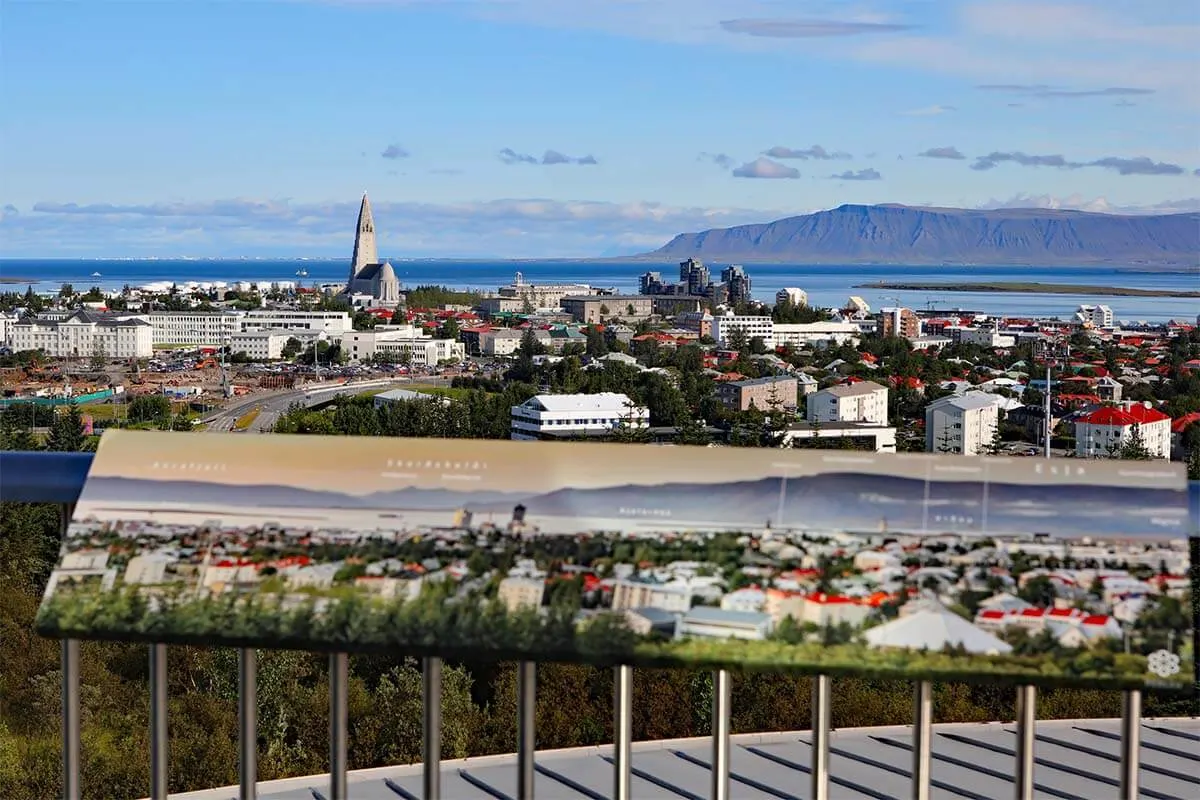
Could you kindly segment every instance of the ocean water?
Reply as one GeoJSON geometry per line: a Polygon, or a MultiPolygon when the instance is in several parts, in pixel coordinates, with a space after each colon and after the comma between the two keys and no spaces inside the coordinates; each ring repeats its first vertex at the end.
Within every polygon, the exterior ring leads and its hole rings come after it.
{"type": "MultiPolygon", "coordinates": [[[[854,285],[879,281],[938,282],[946,283],[1011,281],[1112,286],[1143,289],[1200,291],[1200,271],[1141,271],[1108,267],[963,266],[917,267],[903,266],[748,264],[755,297],[769,301],[781,287],[804,288],[813,305],[841,305],[850,294],[862,296],[874,308],[898,304],[917,309],[981,311],[1001,315],[1071,316],[1079,303],[1108,303],[1119,320],[1158,322],[1174,319],[1194,321],[1200,312],[1200,298],[1111,297],[1080,295],[910,291],[858,289],[854,285]]],[[[63,284],[111,289],[163,281],[187,282],[294,281],[310,284],[345,280],[349,261],[341,259],[149,260],[42,260],[0,259],[0,278],[22,282],[6,288],[23,289],[28,282],[38,291],[56,290],[63,284]],[[308,271],[306,278],[295,275],[301,267],[308,271]]],[[[673,262],[566,261],[392,260],[398,276],[405,286],[440,284],[454,288],[493,289],[510,282],[518,271],[529,282],[569,282],[636,292],[639,274],[654,269],[673,281],[679,267],[673,262]]],[[[710,264],[716,279],[722,265],[710,264]]]]}

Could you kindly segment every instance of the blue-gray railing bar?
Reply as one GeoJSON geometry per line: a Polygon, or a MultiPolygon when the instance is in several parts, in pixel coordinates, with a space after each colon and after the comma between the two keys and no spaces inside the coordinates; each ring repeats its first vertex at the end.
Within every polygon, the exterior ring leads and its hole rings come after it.
{"type": "Polygon", "coordinates": [[[1016,800],[1034,800],[1034,779],[1035,759],[1034,752],[1036,736],[1036,702],[1037,696],[1035,686],[1018,686],[1016,701],[1016,727],[1017,743],[1015,757],[1014,787],[1016,800]]]}
{"type": "Polygon", "coordinates": [[[632,778],[632,747],[633,667],[626,665],[621,665],[614,668],[614,746],[613,759],[614,781],[613,800],[632,800],[631,786],[632,778]]]}
{"type": "Polygon", "coordinates": [[[330,724],[330,800],[348,800],[347,782],[348,722],[348,655],[344,653],[334,653],[329,656],[330,724]]]}
{"type": "Polygon", "coordinates": [[[63,797],[67,800],[80,800],[80,689],[79,666],[79,641],[67,639],[61,642],[62,702],[62,773],[63,797]]]}
{"type": "Polygon", "coordinates": [[[811,783],[810,800],[830,800],[829,785],[829,738],[831,726],[832,680],[830,676],[820,675],[812,678],[812,720],[810,741],[811,747],[811,764],[810,775],[811,783]]]}
{"type": "Polygon", "coordinates": [[[238,699],[239,737],[239,800],[256,800],[257,766],[257,651],[250,648],[242,648],[238,654],[239,694],[238,699]]]}
{"type": "Polygon", "coordinates": [[[1120,778],[1120,800],[1138,800],[1140,787],[1139,774],[1140,746],[1140,735],[1142,711],[1142,693],[1136,689],[1124,692],[1122,712],[1120,778]]]}
{"type": "Polygon", "coordinates": [[[932,749],[933,702],[932,695],[932,683],[928,681],[917,681],[914,686],[913,740],[912,795],[913,800],[930,800],[932,749]]]}
{"type": "Polygon", "coordinates": [[[150,796],[151,800],[167,800],[168,792],[169,737],[168,730],[168,697],[167,646],[160,643],[149,645],[150,745],[151,772],[150,781],[151,787],[150,796]]]}
{"type": "Polygon", "coordinates": [[[517,800],[534,800],[536,735],[535,723],[536,705],[536,663],[524,661],[519,663],[517,693],[518,737],[517,770],[517,800]]]}
{"type": "Polygon", "coordinates": [[[422,679],[423,717],[422,721],[423,737],[423,800],[438,800],[440,796],[440,779],[442,711],[442,658],[428,657],[423,659],[422,679]]]}
{"type": "Polygon", "coordinates": [[[720,669],[713,672],[712,691],[712,736],[711,789],[710,796],[712,800],[730,800],[730,790],[731,746],[730,740],[731,716],[730,710],[731,698],[731,675],[729,670],[720,669]]]}
{"type": "Polygon", "coordinates": [[[9,501],[54,503],[72,505],[78,500],[94,455],[87,453],[0,451],[0,500],[9,501]]]}

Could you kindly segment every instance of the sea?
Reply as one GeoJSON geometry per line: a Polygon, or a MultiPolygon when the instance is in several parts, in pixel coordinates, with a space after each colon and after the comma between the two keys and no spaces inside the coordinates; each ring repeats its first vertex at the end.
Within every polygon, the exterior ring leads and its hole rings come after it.
{"type": "MultiPolygon", "coordinates": [[[[1035,282],[1176,291],[1200,291],[1200,271],[1101,267],[835,265],[770,264],[747,264],[755,298],[769,301],[784,286],[805,289],[813,306],[841,306],[851,294],[863,297],[873,308],[900,305],[920,310],[976,312],[1005,316],[1071,317],[1080,304],[1108,304],[1122,322],[1195,321],[1200,311],[1200,298],[1126,297],[1034,293],[919,291],[856,288],[860,284],[878,281],[931,282],[1035,282]]],[[[321,284],[345,280],[349,265],[346,259],[42,259],[0,259],[0,276],[9,291],[30,285],[38,292],[56,291],[66,282],[78,289],[96,286],[108,290],[163,282],[232,283],[236,282],[321,284]]],[[[639,275],[648,270],[661,271],[665,279],[674,280],[678,269],[676,262],[551,260],[398,260],[391,261],[403,286],[440,285],[458,289],[494,290],[512,282],[518,272],[527,283],[578,283],[636,293],[639,275]]],[[[715,279],[722,265],[710,264],[715,279]]]]}

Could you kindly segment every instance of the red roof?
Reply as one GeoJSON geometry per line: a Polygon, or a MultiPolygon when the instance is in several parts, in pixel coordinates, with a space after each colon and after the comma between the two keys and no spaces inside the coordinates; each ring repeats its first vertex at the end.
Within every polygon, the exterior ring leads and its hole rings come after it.
{"type": "Polygon", "coordinates": [[[1081,620],[1081,624],[1086,625],[1095,625],[1102,626],[1108,624],[1109,617],[1104,615],[1089,615],[1081,620]]]}
{"type": "Polygon", "coordinates": [[[1181,433],[1185,430],[1192,424],[1200,420],[1200,412],[1192,412],[1174,420],[1171,427],[1173,433],[1181,433]]]}
{"type": "Polygon", "coordinates": [[[1075,609],[1069,609],[1057,608],[1048,611],[1047,614],[1052,617],[1070,617],[1075,615],[1075,609]]]}
{"type": "Polygon", "coordinates": [[[1094,425],[1125,426],[1170,420],[1169,416],[1155,409],[1138,404],[1134,404],[1127,407],[1104,407],[1083,417],[1078,421],[1094,425]]]}
{"type": "Polygon", "coordinates": [[[996,609],[989,609],[981,612],[980,617],[986,619],[1003,619],[1006,615],[1004,611],[996,609]]]}

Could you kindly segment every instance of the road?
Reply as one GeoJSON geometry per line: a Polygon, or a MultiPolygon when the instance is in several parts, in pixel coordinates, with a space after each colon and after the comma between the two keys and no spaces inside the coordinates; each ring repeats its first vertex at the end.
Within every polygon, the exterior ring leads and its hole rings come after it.
{"type": "Polygon", "coordinates": [[[203,429],[208,432],[232,432],[237,420],[255,408],[260,412],[245,432],[250,433],[266,433],[272,431],[277,421],[293,404],[302,403],[324,402],[342,395],[355,395],[370,390],[386,391],[391,388],[400,388],[415,383],[426,386],[449,386],[449,379],[440,377],[420,377],[415,379],[406,377],[364,381],[337,386],[310,385],[303,388],[271,393],[240,400],[220,410],[213,416],[206,418],[207,426],[203,429]]]}

